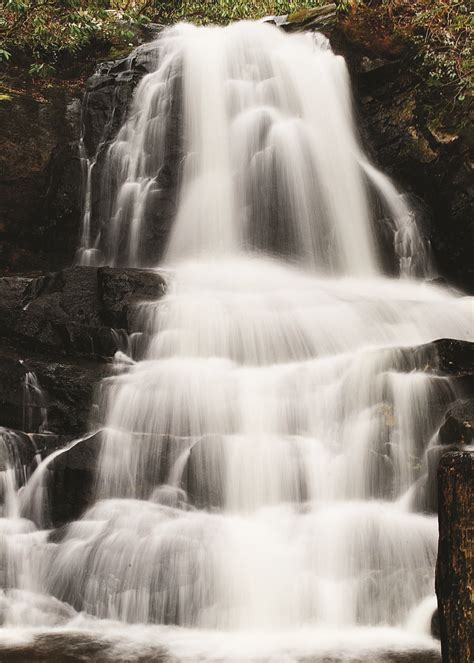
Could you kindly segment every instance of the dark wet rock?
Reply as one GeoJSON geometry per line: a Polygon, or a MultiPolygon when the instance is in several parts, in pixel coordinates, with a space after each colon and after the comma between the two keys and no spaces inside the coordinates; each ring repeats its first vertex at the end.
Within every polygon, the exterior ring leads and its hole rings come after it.
{"type": "Polygon", "coordinates": [[[27,277],[0,277],[0,336],[24,346],[37,348],[41,346],[74,355],[103,356],[112,356],[117,349],[117,339],[110,327],[119,327],[131,332],[132,307],[142,300],[159,299],[165,292],[165,282],[159,274],[154,271],[113,268],[71,267],[56,273],[27,277]]]}
{"type": "Polygon", "coordinates": [[[9,277],[0,277],[0,329],[5,329],[12,325],[22,309],[31,301],[32,295],[30,292],[36,279],[31,276],[11,276],[9,277]]]}
{"type": "Polygon", "coordinates": [[[433,614],[432,617],[430,626],[430,630],[432,637],[438,640],[440,639],[439,615],[438,610],[439,609],[436,609],[433,614]]]}
{"type": "Polygon", "coordinates": [[[474,392],[474,343],[455,339],[439,339],[430,343],[413,348],[414,358],[418,369],[436,375],[447,376],[455,379],[455,384],[466,393],[474,392]]]}
{"type": "Polygon", "coordinates": [[[96,473],[97,462],[100,451],[101,435],[96,434],[78,442],[55,458],[48,467],[50,474],[49,484],[50,490],[50,516],[52,524],[56,528],[78,519],[93,502],[93,490],[96,473]]]}
{"type": "Polygon", "coordinates": [[[468,399],[461,399],[455,402],[446,414],[444,422],[439,431],[439,440],[442,445],[456,445],[459,447],[472,444],[474,437],[474,398],[468,399]]]}
{"type": "MultiPolygon", "coordinates": [[[[434,376],[442,376],[456,378],[455,383],[461,385],[465,384],[468,391],[471,386],[474,391],[474,342],[455,339],[441,338],[422,345],[386,349],[385,368],[399,372],[410,372],[414,370],[425,372],[434,376]]],[[[466,334],[471,330],[466,329],[466,334]]]]}
{"type": "Polygon", "coordinates": [[[474,343],[470,342],[453,339],[440,339],[435,341],[431,344],[435,349],[438,361],[437,369],[440,373],[457,377],[465,375],[474,375],[474,343]]]}
{"type": "Polygon", "coordinates": [[[20,360],[20,356],[11,348],[7,350],[0,346],[0,425],[17,429],[21,429],[23,424],[23,400],[24,394],[23,390],[26,373],[27,372],[20,360]]]}
{"type": "Polygon", "coordinates": [[[48,427],[51,431],[64,434],[82,434],[89,426],[95,388],[102,378],[106,377],[110,371],[110,365],[104,362],[87,361],[46,363],[41,359],[30,358],[27,363],[35,371],[41,385],[46,390],[46,399],[48,410],[48,427]]]}
{"type": "Polygon", "coordinates": [[[439,542],[436,575],[436,591],[438,598],[439,622],[443,659],[444,663],[455,663],[474,660],[474,627],[472,593],[474,582],[474,568],[472,564],[473,548],[474,488],[474,452],[470,451],[446,453],[441,460],[439,467],[439,542]]]}
{"type": "Polygon", "coordinates": [[[7,327],[2,333],[14,332],[18,339],[28,343],[34,340],[36,344],[58,349],[71,350],[84,354],[107,354],[107,332],[101,329],[100,308],[98,295],[97,270],[93,268],[76,267],[67,269],[57,273],[39,277],[32,281],[30,300],[17,315],[14,321],[13,329],[7,327]]]}
{"type": "Polygon", "coordinates": [[[98,279],[104,313],[104,321],[114,328],[131,329],[134,320],[133,307],[143,301],[154,301],[160,298],[165,292],[166,284],[161,275],[156,272],[136,269],[117,269],[105,267],[98,270],[98,279]]]}
{"type": "Polygon", "coordinates": [[[25,380],[28,372],[34,373],[44,394],[48,430],[55,433],[80,434],[87,430],[95,385],[111,371],[107,358],[113,356],[131,329],[135,307],[139,301],[160,299],[166,287],[163,278],[156,272],[144,270],[125,270],[110,268],[72,267],[53,274],[0,277],[0,425],[22,430],[25,425],[24,412],[25,380]],[[119,334],[110,325],[123,327],[119,334]]]}
{"type": "Polygon", "coordinates": [[[109,366],[105,361],[81,359],[67,359],[48,354],[42,354],[24,350],[19,350],[7,345],[0,345],[0,425],[22,430],[24,423],[24,385],[26,373],[30,371],[34,372],[44,393],[49,431],[59,434],[79,434],[87,430],[95,384],[109,373],[109,366]]]}

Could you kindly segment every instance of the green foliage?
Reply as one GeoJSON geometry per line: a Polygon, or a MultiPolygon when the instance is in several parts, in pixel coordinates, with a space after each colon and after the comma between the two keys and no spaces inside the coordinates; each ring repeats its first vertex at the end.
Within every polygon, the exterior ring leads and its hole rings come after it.
{"type": "Polygon", "coordinates": [[[472,6],[467,0],[383,0],[380,4],[371,10],[382,19],[386,18],[390,29],[415,45],[418,53],[415,62],[417,69],[429,88],[443,96],[463,102],[468,95],[472,95],[474,63],[472,49],[472,30],[474,23],[474,14],[472,6]]]}
{"type": "Polygon", "coordinates": [[[419,13],[414,21],[415,31],[414,39],[420,48],[423,69],[427,72],[427,81],[430,86],[451,89],[458,100],[463,102],[468,94],[472,94],[474,62],[471,37],[474,24],[474,13],[468,3],[461,0],[449,2],[439,2],[419,13]]]}
{"type": "Polygon", "coordinates": [[[133,29],[147,21],[147,17],[134,10],[129,14],[125,11],[118,11],[110,8],[110,3],[103,0],[88,2],[81,0],[0,0],[0,61],[12,58],[27,58],[31,61],[30,75],[43,77],[51,75],[56,65],[66,57],[73,57],[88,48],[116,42],[124,43],[134,38],[135,33],[133,29]]]}
{"type": "Polygon", "coordinates": [[[54,74],[55,70],[53,66],[48,64],[44,62],[33,62],[29,68],[29,73],[34,77],[46,78],[54,74]]]}
{"type": "Polygon", "coordinates": [[[293,13],[300,9],[311,8],[326,4],[328,0],[182,0],[178,2],[174,2],[169,9],[165,8],[161,11],[161,15],[169,21],[190,20],[199,24],[226,24],[232,21],[254,19],[270,15],[284,15],[293,13]]]}
{"type": "Polygon", "coordinates": [[[342,21],[343,30],[366,53],[383,58],[405,58],[406,65],[420,78],[420,85],[436,116],[460,115],[462,123],[469,113],[469,99],[472,95],[474,63],[472,48],[472,30],[474,23],[473,5],[466,0],[358,0],[342,21]]]}
{"type": "MultiPolygon", "coordinates": [[[[152,21],[167,24],[179,21],[189,21],[199,24],[226,24],[234,20],[254,19],[269,15],[287,14],[303,8],[309,8],[324,4],[328,0],[91,0],[0,0],[0,64],[10,59],[28,61],[30,74],[35,77],[46,77],[54,73],[56,67],[65,60],[78,56],[88,50],[95,50],[106,47],[118,50],[135,45],[140,27],[152,21]]],[[[336,4],[342,11],[347,8],[352,0],[337,0],[336,4]]]]}

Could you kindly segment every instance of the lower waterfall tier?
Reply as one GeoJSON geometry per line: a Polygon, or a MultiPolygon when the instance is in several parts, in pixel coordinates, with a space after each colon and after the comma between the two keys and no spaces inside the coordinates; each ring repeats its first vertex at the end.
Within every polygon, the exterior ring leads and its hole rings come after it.
{"type": "Polygon", "coordinates": [[[456,385],[446,377],[423,371],[427,359],[403,350],[445,336],[469,337],[470,301],[436,285],[412,281],[324,279],[261,256],[184,263],[169,271],[167,294],[156,302],[143,302],[136,316],[135,342],[117,353],[114,372],[103,381],[98,396],[98,433],[70,443],[44,460],[22,490],[15,492],[15,473],[4,484],[9,507],[0,521],[5,588],[0,601],[5,635],[16,633],[17,639],[48,638],[47,633],[79,634],[96,642],[98,628],[117,651],[152,637],[164,647],[131,660],[239,661],[353,660],[360,655],[372,661],[396,661],[407,652],[422,651],[426,661],[437,661],[437,644],[429,636],[434,603],[434,569],[437,545],[437,517],[423,513],[429,457],[445,406],[456,397],[456,385]],[[90,504],[81,519],[51,531],[49,482],[55,463],[82,443],[96,449],[90,504]],[[126,636],[117,624],[128,623],[126,636]]]}

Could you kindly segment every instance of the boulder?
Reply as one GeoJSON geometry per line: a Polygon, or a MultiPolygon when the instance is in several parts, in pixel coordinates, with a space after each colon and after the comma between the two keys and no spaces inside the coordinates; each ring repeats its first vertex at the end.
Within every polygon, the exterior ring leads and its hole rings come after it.
{"type": "Polygon", "coordinates": [[[474,660],[474,605],[472,594],[474,583],[473,548],[474,499],[474,451],[449,452],[441,458],[438,475],[439,485],[439,542],[436,572],[436,591],[438,599],[439,625],[443,658],[443,663],[456,663],[474,660]]]}

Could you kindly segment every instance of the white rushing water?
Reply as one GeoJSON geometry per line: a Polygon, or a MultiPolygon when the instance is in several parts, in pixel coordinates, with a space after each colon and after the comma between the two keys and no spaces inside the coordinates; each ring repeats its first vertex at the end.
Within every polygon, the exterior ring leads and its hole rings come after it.
{"type": "MultiPolygon", "coordinates": [[[[443,337],[468,338],[472,331],[472,302],[421,278],[430,272],[428,252],[406,200],[367,159],[355,135],[346,65],[320,35],[285,35],[269,25],[244,23],[222,28],[180,26],[166,31],[152,47],[156,70],[144,77],[136,89],[130,115],[106,153],[103,196],[108,213],[95,240],[88,215],[82,261],[140,266],[147,238],[148,212],[156,199],[157,175],[162,168],[174,94],[180,89],[183,155],[177,213],[169,236],[164,265],[169,290],[162,300],[141,305],[139,330],[149,339],[138,360],[119,352],[116,373],[102,383],[99,411],[103,430],[93,506],[56,539],[10,510],[0,522],[5,535],[6,581],[1,607],[6,636],[14,643],[53,627],[55,634],[100,633],[112,648],[109,660],[162,660],[152,646],[163,645],[176,660],[291,663],[328,659],[383,661],[384,652],[422,650],[436,659],[438,648],[428,631],[433,607],[437,517],[417,512],[416,490],[425,469],[424,453],[438,427],[443,408],[433,406],[454,397],[448,380],[422,372],[407,348],[443,337]]],[[[48,465],[44,462],[25,490],[29,506],[48,465]]]]}

